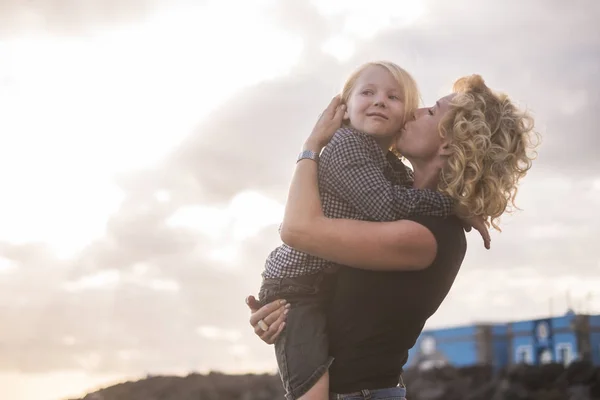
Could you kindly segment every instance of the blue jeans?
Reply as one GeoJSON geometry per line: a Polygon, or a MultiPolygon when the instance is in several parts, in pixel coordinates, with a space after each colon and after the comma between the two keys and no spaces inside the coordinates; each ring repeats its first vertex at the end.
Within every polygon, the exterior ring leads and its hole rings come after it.
{"type": "Polygon", "coordinates": [[[397,387],[381,389],[369,390],[363,390],[359,392],[350,393],[346,394],[342,394],[330,393],[329,400],[406,400],[406,387],[397,386],[397,387]]]}

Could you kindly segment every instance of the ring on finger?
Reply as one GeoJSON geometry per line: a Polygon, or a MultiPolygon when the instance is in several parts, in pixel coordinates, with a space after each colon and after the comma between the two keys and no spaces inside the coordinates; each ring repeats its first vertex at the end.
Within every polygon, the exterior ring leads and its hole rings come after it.
{"type": "Polygon", "coordinates": [[[261,330],[266,331],[264,332],[268,331],[269,327],[270,326],[266,324],[262,318],[261,320],[259,320],[257,324],[261,330]]]}

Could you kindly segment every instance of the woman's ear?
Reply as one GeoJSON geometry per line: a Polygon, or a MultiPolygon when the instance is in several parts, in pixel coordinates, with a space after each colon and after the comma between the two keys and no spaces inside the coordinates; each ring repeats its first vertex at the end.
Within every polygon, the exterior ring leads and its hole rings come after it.
{"type": "Polygon", "coordinates": [[[440,146],[439,153],[439,155],[444,156],[448,156],[452,153],[450,144],[451,145],[450,141],[444,139],[440,146]]]}

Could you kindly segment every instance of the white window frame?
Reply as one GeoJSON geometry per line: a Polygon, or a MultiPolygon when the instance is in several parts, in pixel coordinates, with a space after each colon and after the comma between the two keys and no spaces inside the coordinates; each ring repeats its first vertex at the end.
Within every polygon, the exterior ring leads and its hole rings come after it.
{"type": "Polygon", "coordinates": [[[515,363],[518,363],[533,364],[533,346],[531,345],[520,345],[516,347],[515,352],[515,363]],[[521,354],[523,353],[525,354],[525,358],[523,359],[519,359],[520,354],[521,354]]]}
{"type": "Polygon", "coordinates": [[[573,347],[571,343],[567,343],[563,342],[564,343],[560,343],[556,344],[555,351],[555,357],[556,361],[563,364],[563,365],[567,365],[571,363],[573,360],[573,347]],[[561,359],[561,351],[566,350],[567,358],[568,359],[561,359]]]}

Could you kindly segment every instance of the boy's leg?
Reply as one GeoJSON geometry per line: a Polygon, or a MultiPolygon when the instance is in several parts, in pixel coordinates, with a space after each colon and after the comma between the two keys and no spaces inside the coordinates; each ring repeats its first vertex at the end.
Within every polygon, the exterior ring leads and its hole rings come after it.
{"type": "Polygon", "coordinates": [[[329,399],[329,375],[327,370],[319,379],[312,388],[309,389],[305,394],[301,396],[298,400],[325,400],[329,399]]]}
{"type": "Polygon", "coordinates": [[[275,344],[275,351],[280,374],[288,400],[309,399],[328,399],[328,379],[324,377],[332,361],[328,354],[328,340],[326,332],[326,322],[325,309],[321,292],[322,276],[316,275],[293,278],[283,278],[276,281],[270,280],[263,282],[261,302],[269,302],[279,298],[286,299],[291,306],[286,319],[286,327],[279,337],[275,344]],[[307,394],[311,397],[301,397],[307,394]]]}
{"type": "Polygon", "coordinates": [[[332,360],[328,354],[328,338],[326,332],[325,312],[322,304],[318,298],[296,298],[289,301],[291,305],[286,321],[286,327],[275,344],[276,355],[280,374],[286,393],[286,399],[291,400],[297,400],[308,394],[312,388],[312,395],[305,399],[328,399],[328,378],[326,381],[327,385],[323,385],[323,377],[327,372],[332,360]],[[319,393],[322,397],[312,397],[319,393]],[[316,387],[317,382],[321,383],[316,387]]]}

